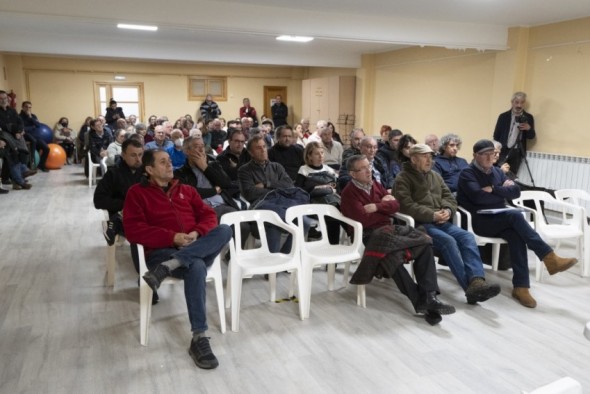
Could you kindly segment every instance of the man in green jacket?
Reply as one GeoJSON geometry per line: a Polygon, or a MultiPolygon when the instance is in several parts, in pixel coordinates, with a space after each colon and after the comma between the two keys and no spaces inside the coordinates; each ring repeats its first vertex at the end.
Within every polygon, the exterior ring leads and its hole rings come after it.
{"type": "Polygon", "coordinates": [[[485,280],[483,265],[474,236],[470,233],[453,224],[451,220],[457,209],[457,202],[439,174],[432,171],[433,157],[434,151],[426,144],[416,144],[410,150],[410,162],[404,163],[402,171],[398,176],[395,183],[394,195],[400,203],[400,211],[414,218],[417,226],[422,225],[433,240],[433,246],[443,257],[460,285],[465,291],[467,302],[471,304],[482,302],[499,294],[500,286],[496,284],[488,284],[485,280]]]}

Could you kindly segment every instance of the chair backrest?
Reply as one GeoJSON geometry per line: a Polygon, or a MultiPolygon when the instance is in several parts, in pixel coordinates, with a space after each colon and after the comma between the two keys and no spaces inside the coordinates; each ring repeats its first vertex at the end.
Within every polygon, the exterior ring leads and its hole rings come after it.
{"type": "Polygon", "coordinates": [[[220,224],[225,224],[234,228],[234,234],[233,238],[234,242],[230,242],[230,254],[235,255],[260,254],[261,251],[265,253],[271,253],[268,244],[264,223],[268,223],[278,227],[285,231],[290,233],[293,237],[291,250],[289,256],[299,252],[298,234],[294,228],[286,224],[275,212],[268,210],[248,210],[246,211],[238,211],[226,213],[220,217],[220,224]],[[261,248],[253,249],[243,249],[240,228],[240,223],[249,223],[255,222],[260,236],[261,248]]]}
{"type": "Polygon", "coordinates": [[[590,212],[590,193],[584,190],[578,189],[563,189],[559,190],[556,190],[555,193],[557,199],[577,206],[583,209],[583,215],[584,225],[587,227],[590,223],[590,218],[587,216],[590,212]]]}
{"type": "Polygon", "coordinates": [[[303,217],[318,216],[318,228],[322,235],[321,240],[314,240],[314,243],[318,242],[317,246],[324,245],[329,245],[327,226],[325,217],[329,217],[344,222],[354,231],[353,242],[353,246],[362,243],[362,224],[359,223],[345,216],[334,206],[327,204],[305,204],[294,206],[288,208],[285,215],[285,219],[288,224],[296,226],[300,237],[304,240],[304,234],[303,217]],[[297,220],[297,224],[294,224],[295,220],[297,220]]]}

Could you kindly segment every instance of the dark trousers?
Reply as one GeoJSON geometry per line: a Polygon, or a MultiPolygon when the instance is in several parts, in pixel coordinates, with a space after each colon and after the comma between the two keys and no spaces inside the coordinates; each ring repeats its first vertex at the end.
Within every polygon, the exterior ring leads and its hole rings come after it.
{"type": "Polygon", "coordinates": [[[481,215],[477,214],[473,215],[473,228],[475,233],[482,236],[502,238],[508,242],[513,273],[513,287],[530,287],[528,264],[527,247],[530,249],[541,259],[551,252],[552,248],[542,240],[538,233],[533,229],[525,219],[521,212],[515,210],[493,215],[481,215]]]}
{"type": "MultiPolygon", "coordinates": [[[[414,307],[424,298],[427,292],[433,292],[440,293],[437,281],[437,274],[434,259],[433,250],[431,246],[427,245],[420,247],[416,247],[412,249],[414,256],[413,269],[416,279],[416,283],[412,278],[409,272],[404,267],[399,266],[391,276],[398,288],[411,302],[414,307]]],[[[363,241],[366,246],[370,233],[363,235],[363,241]]]]}
{"type": "Polygon", "coordinates": [[[39,151],[40,157],[38,168],[45,169],[45,164],[49,154],[49,149],[47,144],[42,139],[38,139],[25,132],[24,137],[26,141],[30,142],[31,146],[31,155],[34,155],[34,151],[39,151]]]}

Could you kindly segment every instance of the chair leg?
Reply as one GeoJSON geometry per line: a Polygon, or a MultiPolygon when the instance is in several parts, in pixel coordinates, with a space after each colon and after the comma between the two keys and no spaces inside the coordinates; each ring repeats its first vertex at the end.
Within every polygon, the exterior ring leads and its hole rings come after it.
{"type": "Polygon", "coordinates": [[[270,293],[270,302],[275,302],[276,298],[276,273],[270,273],[272,274],[268,274],[269,279],[270,293]]]}
{"type": "Polygon", "coordinates": [[[542,282],[543,278],[544,265],[542,261],[535,255],[536,265],[536,281],[538,282],[542,282]]]}
{"type": "Polygon", "coordinates": [[[327,283],[329,292],[334,290],[335,273],[336,267],[336,265],[338,264],[328,264],[327,267],[328,282],[327,283]]]}
{"type": "Polygon", "coordinates": [[[299,303],[298,308],[299,306],[299,311],[300,319],[303,320],[307,317],[309,317],[309,311],[307,301],[307,294],[311,292],[307,288],[308,283],[306,281],[304,277],[305,273],[304,274],[304,270],[301,266],[300,268],[296,270],[297,279],[298,285],[299,303]]]}
{"type": "Polygon", "coordinates": [[[242,287],[242,281],[241,272],[235,272],[240,270],[234,269],[232,275],[231,282],[232,280],[231,301],[231,313],[232,319],[231,324],[233,332],[239,332],[239,318],[241,297],[242,287]]]}
{"type": "Polygon", "coordinates": [[[225,307],[226,309],[230,309],[231,305],[231,296],[232,292],[231,285],[232,269],[231,258],[230,261],[228,265],[228,269],[226,282],[225,299],[225,307]]]}
{"type": "Polygon", "coordinates": [[[151,317],[152,297],[153,293],[151,289],[143,279],[140,279],[140,343],[144,346],[148,346],[150,322],[151,317]]]}
{"type": "Polygon", "coordinates": [[[107,255],[107,268],[106,272],[107,276],[107,286],[114,287],[115,276],[116,262],[116,249],[117,241],[116,239],[113,245],[108,246],[107,255]]]}
{"type": "Polygon", "coordinates": [[[226,332],[226,324],[224,303],[223,286],[221,269],[220,262],[220,257],[218,256],[213,264],[210,269],[209,274],[214,283],[216,295],[219,314],[221,334],[226,332]]]}
{"type": "MultiPolygon", "coordinates": [[[[583,260],[582,277],[586,277],[590,276],[590,234],[585,234],[582,242],[583,254],[583,260]]],[[[586,231],[590,231],[590,230],[586,230],[586,231]]]]}
{"type": "Polygon", "coordinates": [[[362,308],[366,308],[366,285],[357,285],[357,305],[361,306],[362,308]]]}
{"type": "Polygon", "coordinates": [[[492,244],[492,267],[493,271],[498,271],[499,260],[500,250],[500,244],[496,243],[492,244]]]}

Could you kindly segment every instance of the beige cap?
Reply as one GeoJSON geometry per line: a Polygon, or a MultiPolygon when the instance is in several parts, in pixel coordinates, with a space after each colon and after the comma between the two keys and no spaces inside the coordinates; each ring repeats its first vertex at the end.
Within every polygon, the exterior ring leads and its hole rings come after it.
{"type": "Polygon", "coordinates": [[[424,144],[415,144],[410,148],[409,152],[410,156],[417,154],[423,154],[427,153],[434,154],[434,151],[428,145],[424,144]]]}

